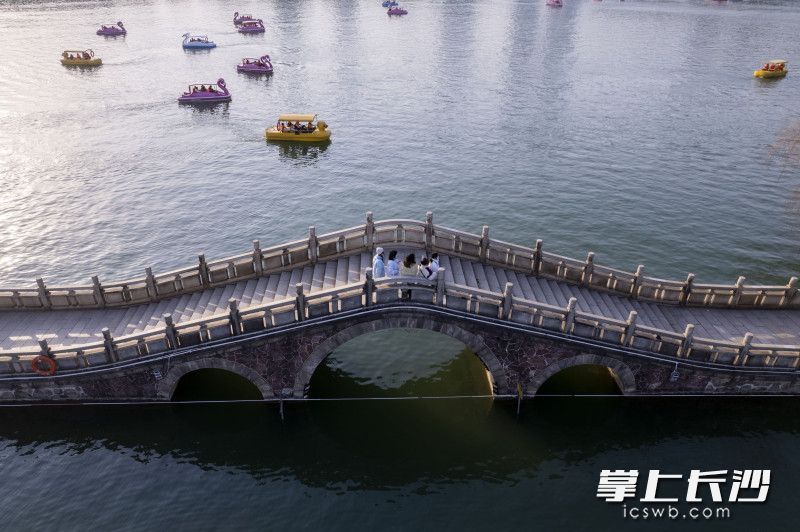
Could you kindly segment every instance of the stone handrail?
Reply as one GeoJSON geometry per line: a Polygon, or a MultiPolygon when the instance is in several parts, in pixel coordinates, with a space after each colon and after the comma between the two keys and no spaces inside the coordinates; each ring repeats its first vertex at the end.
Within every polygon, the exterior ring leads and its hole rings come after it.
{"type": "Polygon", "coordinates": [[[541,239],[531,248],[489,238],[489,226],[484,226],[480,236],[434,224],[432,213],[428,213],[425,221],[401,219],[373,222],[372,213],[368,213],[364,224],[318,236],[314,226],[310,227],[308,238],[262,249],[258,240],[253,241],[253,251],[209,262],[202,253],[194,266],[157,274],[147,267],[143,278],[103,283],[94,275],[91,285],[71,286],[49,286],[39,277],[36,288],[0,288],[0,310],[87,309],[122,307],[153,302],[231,283],[250,279],[326,260],[334,259],[360,252],[372,252],[377,245],[420,247],[430,253],[436,251],[475,260],[527,274],[563,281],[642,300],[689,306],[750,308],[800,308],[800,300],[797,296],[797,278],[793,277],[783,286],[744,285],[745,277],[739,277],[734,285],[696,284],[691,272],[684,281],[659,279],[644,275],[644,266],[639,265],[634,273],[595,264],[592,251],[584,261],[543,251],[541,239]]]}
{"type": "Polygon", "coordinates": [[[164,315],[164,327],[114,339],[108,329],[103,330],[103,340],[80,346],[54,348],[41,339],[39,349],[20,349],[0,352],[0,374],[31,374],[31,359],[40,355],[52,356],[57,362],[59,370],[78,371],[165,353],[249,333],[254,333],[317,318],[335,317],[343,312],[365,310],[378,305],[420,304],[473,316],[589,341],[599,346],[609,346],[634,352],[655,354],[676,362],[695,361],[733,367],[762,367],[795,370],[800,362],[800,346],[752,344],[753,335],[747,331],[740,342],[734,342],[693,337],[694,325],[688,324],[683,333],[638,325],[636,311],[631,311],[625,321],[577,311],[577,299],[572,297],[564,308],[512,296],[513,284],[507,283],[502,294],[446,282],[443,267],[435,282],[419,278],[373,278],[370,269],[365,271],[366,280],[308,294],[304,292],[302,283],[297,283],[295,297],[242,309],[234,299],[229,300],[229,312],[176,325],[169,314],[164,315]]]}

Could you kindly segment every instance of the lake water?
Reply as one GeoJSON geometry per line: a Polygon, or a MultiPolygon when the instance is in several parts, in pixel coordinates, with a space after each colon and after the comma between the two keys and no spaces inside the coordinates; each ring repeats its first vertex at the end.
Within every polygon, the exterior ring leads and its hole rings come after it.
{"type": "MultiPolygon", "coordinates": [[[[791,147],[781,140],[797,123],[798,76],[767,83],[753,78],[751,71],[770,58],[800,62],[800,4],[790,1],[569,1],[559,10],[531,0],[404,1],[409,15],[391,19],[375,0],[34,2],[1,0],[0,8],[0,285],[29,285],[40,274],[51,284],[121,278],[188,265],[200,251],[211,259],[247,250],[255,237],[265,245],[302,237],[312,223],[319,233],[361,223],[367,209],[380,218],[421,217],[430,209],[444,225],[476,231],[488,223],[495,237],[528,245],[542,237],[548,250],[579,257],[593,249],[599,262],[628,270],[643,262],[650,274],[681,278],[691,270],[700,282],[731,282],[740,274],[755,282],[783,282],[797,271],[800,173],[791,147]],[[325,148],[269,145],[262,135],[282,112],[315,112],[331,126],[334,141],[325,148]],[[189,83],[212,83],[223,76],[234,97],[230,104],[201,109],[179,106],[175,100],[189,83]],[[105,64],[96,70],[65,69],[57,60],[66,48],[92,48],[105,64]],[[235,73],[240,58],[266,53],[276,66],[271,78],[251,78],[235,73]],[[231,25],[233,10],[256,14],[268,28],[262,36],[242,36],[231,25]],[[179,46],[183,32],[206,33],[220,45],[210,52],[186,53],[179,46]],[[123,20],[130,34],[110,40],[93,34],[100,24],[123,20]]],[[[774,477],[768,504],[732,507],[733,518],[710,525],[745,530],[786,528],[793,520],[793,481],[800,473],[796,400],[750,400],[542,398],[524,405],[519,419],[510,403],[463,399],[320,402],[287,405],[284,422],[273,405],[0,408],[0,508],[3,528],[14,530],[303,528],[358,529],[642,529],[641,523],[622,519],[620,507],[595,499],[600,469],[656,469],[687,474],[689,469],[773,468],[774,477]]],[[[489,388],[475,356],[448,339],[399,331],[343,345],[314,376],[311,394],[318,398],[485,395],[489,388]]],[[[671,529],[669,522],[656,522],[649,529],[671,529]]]]}

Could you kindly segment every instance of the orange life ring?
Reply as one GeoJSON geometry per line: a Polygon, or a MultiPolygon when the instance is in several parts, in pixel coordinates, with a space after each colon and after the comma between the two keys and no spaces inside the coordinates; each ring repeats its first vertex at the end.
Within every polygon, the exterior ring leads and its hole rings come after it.
{"type": "Polygon", "coordinates": [[[34,372],[42,376],[51,376],[55,374],[57,369],[57,362],[52,358],[43,355],[39,355],[33,359],[31,365],[34,372]]]}

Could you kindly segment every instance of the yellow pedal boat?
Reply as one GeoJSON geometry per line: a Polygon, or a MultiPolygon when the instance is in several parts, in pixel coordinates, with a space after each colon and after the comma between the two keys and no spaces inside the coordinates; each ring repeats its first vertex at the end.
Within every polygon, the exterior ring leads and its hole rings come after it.
{"type": "Polygon", "coordinates": [[[773,60],[765,63],[762,68],[754,71],[754,76],[761,78],[776,78],[785,76],[788,72],[787,61],[783,60],[773,60]]]}
{"type": "Polygon", "coordinates": [[[324,142],[330,140],[331,134],[325,121],[317,120],[317,114],[285,114],[279,116],[276,125],[267,129],[265,133],[266,139],[272,141],[309,142],[324,142]]]}
{"type": "Polygon", "coordinates": [[[86,66],[91,67],[100,66],[102,63],[102,59],[94,57],[94,52],[90,49],[81,51],[71,50],[67,50],[62,53],[61,64],[67,66],[86,66]]]}

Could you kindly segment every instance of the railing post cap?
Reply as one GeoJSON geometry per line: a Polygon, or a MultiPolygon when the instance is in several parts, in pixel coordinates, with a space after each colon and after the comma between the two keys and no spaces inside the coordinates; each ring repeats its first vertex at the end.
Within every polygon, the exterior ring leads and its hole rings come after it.
{"type": "Polygon", "coordinates": [[[593,251],[589,251],[587,254],[587,262],[592,262],[594,258],[595,254],[593,251]]]}
{"type": "Polygon", "coordinates": [[[97,275],[93,275],[91,278],[92,281],[96,283],[99,282],[99,276],[97,275]]]}
{"type": "Polygon", "coordinates": [[[172,314],[170,313],[164,313],[163,316],[163,318],[166,324],[168,325],[172,325],[173,321],[172,314]]]}
{"type": "Polygon", "coordinates": [[[238,300],[234,298],[230,298],[228,301],[229,308],[232,310],[237,309],[239,304],[239,302],[238,300]]]}
{"type": "Polygon", "coordinates": [[[754,336],[754,334],[750,332],[746,332],[743,340],[745,344],[750,344],[754,336]]]}
{"type": "Polygon", "coordinates": [[[368,221],[372,221],[373,217],[373,212],[371,211],[367,211],[366,213],[366,217],[368,221]]]}
{"type": "Polygon", "coordinates": [[[634,318],[638,316],[638,312],[635,310],[631,310],[629,313],[629,319],[632,318],[634,318]]]}
{"type": "Polygon", "coordinates": [[[695,278],[695,274],[693,273],[688,273],[687,276],[687,280],[693,280],[695,278]]]}
{"type": "Polygon", "coordinates": [[[303,293],[304,288],[303,287],[303,283],[301,282],[299,282],[295,284],[296,293],[298,294],[298,295],[303,293]]]}
{"type": "Polygon", "coordinates": [[[152,276],[152,268],[150,267],[145,267],[145,272],[147,276],[152,276]]]}
{"type": "Polygon", "coordinates": [[[687,324],[685,328],[685,333],[688,334],[692,332],[695,328],[695,325],[690,323],[691,324],[687,324]]]}
{"type": "Polygon", "coordinates": [[[792,276],[789,280],[788,284],[790,287],[796,285],[798,281],[798,277],[794,276],[792,276]]]}

